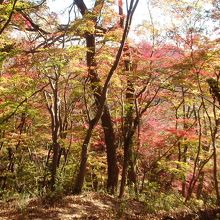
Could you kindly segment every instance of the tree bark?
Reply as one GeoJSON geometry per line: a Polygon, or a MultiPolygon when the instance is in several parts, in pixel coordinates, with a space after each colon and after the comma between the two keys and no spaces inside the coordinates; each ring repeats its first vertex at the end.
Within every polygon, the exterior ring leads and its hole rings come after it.
{"type": "Polygon", "coordinates": [[[101,118],[102,126],[104,131],[106,148],[107,152],[107,160],[108,168],[107,187],[107,191],[113,195],[117,188],[118,178],[118,171],[117,160],[116,147],[117,149],[115,138],[115,133],[113,127],[109,110],[107,105],[104,106],[103,114],[101,118]]]}
{"type": "Polygon", "coordinates": [[[86,135],[82,146],[81,157],[80,165],[79,169],[73,190],[74,195],[75,194],[77,194],[81,193],[84,181],[86,170],[87,156],[87,152],[90,141],[92,135],[93,127],[94,129],[94,124],[92,123],[90,123],[89,128],[86,133],[86,135]]]}
{"type": "Polygon", "coordinates": [[[134,166],[132,158],[133,150],[132,151],[133,140],[133,136],[136,129],[134,131],[134,116],[133,118],[134,110],[134,99],[135,97],[133,84],[129,78],[129,74],[131,74],[132,68],[132,62],[130,56],[129,46],[127,45],[128,46],[124,48],[125,62],[125,73],[128,74],[126,97],[126,113],[123,134],[124,132],[124,157],[122,175],[120,191],[119,197],[121,198],[123,196],[127,177],[129,178],[130,182],[132,182],[136,185],[136,175],[134,170],[134,166]]]}
{"type": "MultiPolygon", "coordinates": [[[[101,117],[101,121],[104,133],[107,152],[108,177],[107,180],[107,188],[108,192],[113,193],[114,193],[117,187],[118,176],[118,172],[116,152],[116,147],[115,134],[111,118],[111,115],[108,106],[107,102],[105,102],[103,110],[103,113],[101,117]]],[[[96,45],[95,38],[95,34],[88,34],[87,32],[86,37],[86,45],[88,49],[86,58],[87,60],[88,73],[93,91],[93,94],[97,108],[99,107],[101,103],[101,99],[102,87],[100,84],[100,80],[96,70],[97,66],[96,60],[95,57],[96,52],[95,49],[96,45]]],[[[80,11],[83,16],[88,11],[83,1],[77,0],[76,4],[80,11]]],[[[98,3],[100,4],[102,4],[102,2],[98,3]]],[[[95,5],[99,4],[97,3],[95,5]]]]}
{"type": "Polygon", "coordinates": [[[51,117],[51,126],[52,144],[53,154],[52,158],[52,162],[50,168],[51,175],[50,186],[51,190],[54,191],[55,189],[56,178],[57,170],[59,159],[60,149],[60,145],[58,142],[59,137],[60,133],[60,124],[59,111],[60,107],[59,100],[59,90],[58,86],[59,80],[59,73],[55,73],[54,79],[50,78],[49,79],[50,85],[52,92],[50,102],[46,92],[44,93],[47,101],[47,107],[51,117]]]}
{"type": "MultiPolygon", "coordinates": [[[[116,149],[115,134],[108,105],[106,100],[103,109],[103,115],[102,113],[101,119],[102,127],[104,131],[105,141],[107,152],[108,177],[107,180],[107,188],[108,192],[113,193],[114,193],[116,188],[117,188],[118,172],[116,153],[116,149]]],[[[100,106],[101,102],[101,98],[102,88],[100,84],[100,80],[96,71],[97,65],[95,58],[95,38],[94,34],[90,34],[86,36],[86,42],[88,50],[87,55],[87,62],[88,70],[92,88],[95,101],[97,108],[100,106]]]]}
{"type": "Polygon", "coordinates": [[[218,178],[218,165],[217,158],[216,141],[216,137],[218,129],[218,127],[220,123],[220,118],[218,118],[217,119],[216,114],[215,102],[216,98],[220,106],[220,89],[217,80],[210,78],[206,81],[209,85],[210,89],[210,93],[212,94],[213,98],[213,109],[215,124],[213,131],[211,131],[212,138],[213,154],[213,169],[214,185],[216,193],[217,206],[218,205],[220,205],[220,196],[218,178]]]}

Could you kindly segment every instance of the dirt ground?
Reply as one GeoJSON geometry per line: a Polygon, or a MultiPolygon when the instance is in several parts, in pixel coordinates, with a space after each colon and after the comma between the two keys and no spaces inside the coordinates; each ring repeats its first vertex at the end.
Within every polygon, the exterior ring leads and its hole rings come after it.
{"type": "Polygon", "coordinates": [[[83,195],[75,196],[67,196],[63,198],[58,198],[53,204],[34,199],[30,200],[25,206],[18,203],[14,201],[6,204],[0,203],[0,220],[37,220],[48,219],[59,220],[86,219],[93,220],[100,219],[104,220],[121,219],[161,219],[149,214],[148,214],[145,207],[143,203],[134,200],[130,200],[126,202],[120,202],[116,199],[108,195],[101,194],[95,193],[88,193],[83,195]]]}
{"type": "Polygon", "coordinates": [[[0,220],[70,220],[78,219],[87,220],[97,220],[95,219],[106,220],[150,220],[189,220],[193,219],[210,220],[220,220],[220,209],[216,209],[203,211],[202,210],[196,213],[181,212],[179,213],[167,213],[163,212],[154,214],[149,214],[146,209],[146,205],[142,202],[135,200],[119,201],[118,199],[114,198],[109,195],[97,193],[86,193],[76,196],[67,196],[62,198],[58,198],[52,203],[43,201],[39,199],[32,199],[23,204],[17,202],[19,201],[13,201],[6,203],[0,202],[0,220]]]}

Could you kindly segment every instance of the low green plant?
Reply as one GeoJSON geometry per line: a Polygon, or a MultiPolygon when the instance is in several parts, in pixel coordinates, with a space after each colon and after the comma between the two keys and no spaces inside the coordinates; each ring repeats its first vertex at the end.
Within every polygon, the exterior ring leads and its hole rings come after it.
{"type": "Polygon", "coordinates": [[[170,211],[184,206],[184,198],[179,193],[172,191],[164,192],[160,190],[160,186],[155,182],[148,182],[147,185],[140,198],[140,200],[143,200],[146,205],[146,208],[148,212],[153,213],[157,213],[157,212],[162,210],[165,211],[170,211]]]}

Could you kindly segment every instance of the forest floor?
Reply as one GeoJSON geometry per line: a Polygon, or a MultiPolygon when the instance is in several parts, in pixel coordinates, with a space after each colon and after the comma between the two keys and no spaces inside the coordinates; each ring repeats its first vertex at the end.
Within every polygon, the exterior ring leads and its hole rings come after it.
{"type": "Polygon", "coordinates": [[[58,220],[82,219],[94,220],[98,219],[105,220],[112,220],[116,219],[127,220],[142,220],[152,220],[167,219],[164,217],[168,216],[173,217],[173,219],[181,220],[200,219],[212,220],[216,219],[220,219],[220,215],[219,218],[217,213],[220,213],[220,208],[212,210],[202,213],[191,213],[187,212],[183,213],[169,213],[161,212],[154,214],[149,214],[144,203],[133,199],[122,201],[105,194],[95,193],[86,193],[81,195],[75,196],[67,196],[62,198],[58,198],[52,203],[46,202],[39,199],[33,199],[22,201],[13,201],[6,203],[0,202],[0,220],[41,220],[45,219],[58,220]]]}

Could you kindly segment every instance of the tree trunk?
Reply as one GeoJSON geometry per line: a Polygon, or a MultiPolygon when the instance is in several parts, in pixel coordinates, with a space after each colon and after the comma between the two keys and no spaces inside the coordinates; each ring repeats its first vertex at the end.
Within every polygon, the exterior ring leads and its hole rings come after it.
{"type": "Polygon", "coordinates": [[[55,190],[56,176],[58,164],[58,160],[60,151],[60,148],[59,143],[55,142],[57,143],[53,143],[53,155],[51,167],[51,190],[53,191],[55,190]]]}
{"type": "MultiPolygon", "coordinates": [[[[85,174],[87,157],[87,150],[91,137],[94,128],[103,114],[103,110],[105,109],[106,99],[107,90],[111,79],[119,63],[120,59],[128,33],[130,29],[131,20],[139,1],[140,0],[131,0],[127,16],[126,23],[123,33],[119,48],[115,57],[115,59],[109,71],[105,81],[103,87],[98,86],[97,89],[101,88],[101,93],[97,93],[99,98],[98,99],[99,103],[94,119],[90,121],[89,130],[88,128],[87,132],[82,148],[81,161],[80,168],[75,184],[74,188],[74,192],[80,192],[82,188],[83,183],[85,174]]],[[[87,55],[87,65],[89,68],[89,72],[92,76],[91,81],[97,77],[96,69],[95,56],[95,35],[86,33],[86,42],[88,50],[87,55]]],[[[79,9],[83,16],[88,11],[83,0],[76,0],[75,3],[79,9]]],[[[117,164],[115,164],[116,170],[117,168],[117,164]]],[[[97,19],[94,18],[95,22],[97,19]]],[[[97,98],[96,101],[97,103],[97,98]]]]}
{"type": "MultiPolygon", "coordinates": [[[[107,188],[108,192],[113,193],[114,193],[116,188],[117,188],[118,174],[117,160],[116,155],[116,148],[115,135],[113,126],[110,113],[108,106],[107,101],[106,102],[103,109],[103,113],[101,117],[101,121],[104,132],[106,148],[107,148],[107,161],[108,169],[107,188]]],[[[89,75],[93,92],[94,97],[97,108],[100,106],[101,100],[101,96],[102,88],[100,84],[100,80],[96,71],[97,65],[95,58],[95,36],[92,34],[90,34],[86,36],[86,40],[87,48],[89,49],[87,53],[87,64],[89,72],[89,75]]]]}
{"type": "Polygon", "coordinates": [[[198,181],[197,195],[197,199],[200,199],[202,194],[203,187],[204,179],[205,174],[203,170],[200,174],[198,181]]]}
{"type": "Polygon", "coordinates": [[[107,191],[112,194],[114,194],[115,190],[117,189],[118,177],[119,170],[117,164],[116,150],[115,135],[113,128],[113,125],[111,119],[110,113],[107,105],[104,106],[103,114],[101,118],[102,126],[104,131],[106,148],[107,150],[107,156],[108,172],[107,187],[107,191]]]}
{"type": "Polygon", "coordinates": [[[120,192],[119,197],[122,198],[123,196],[126,183],[127,175],[128,166],[129,162],[130,154],[129,147],[129,143],[125,142],[124,143],[124,158],[123,165],[122,176],[121,181],[120,192]]]}
{"type": "Polygon", "coordinates": [[[73,190],[74,195],[75,194],[77,194],[81,193],[84,181],[84,179],[86,171],[87,156],[87,152],[89,144],[92,134],[93,129],[94,127],[92,123],[90,123],[89,128],[87,131],[86,136],[85,138],[82,146],[81,159],[79,170],[75,183],[73,190]]]}
{"type": "Polygon", "coordinates": [[[52,92],[49,97],[47,92],[44,93],[47,103],[47,107],[50,114],[51,120],[51,127],[52,145],[53,153],[51,166],[50,167],[51,176],[50,185],[51,190],[54,191],[55,189],[56,178],[58,163],[59,163],[60,145],[58,142],[59,137],[60,133],[60,128],[61,124],[59,115],[60,115],[59,90],[58,86],[59,82],[60,73],[59,72],[55,72],[54,74],[54,78],[49,78],[50,85],[52,92]],[[50,101],[49,99],[50,96],[50,101]]]}
{"type": "MultiPolygon", "coordinates": [[[[121,198],[123,196],[126,183],[126,180],[129,172],[129,174],[130,180],[136,184],[136,175],[134,171],[134,167],[132,157],[132,147],[133,141],[132,141],[135,130],[134,132],[133,128],[134,130],[133,124],[134,120],[133,116],[134,110],[134,90],[133,85],[129,79],[128,81],[127,90],[126,94],[127,106],[124,129],[124,158],[122,175],[120,191],[119,197],[121,198]]],[[[126,70],[129,68],[126,64],[126,70]]]]}
{"type": "Polygon", "coordinates": [[[213,98],[213,110],[215,122],[215,126],[212,132],[211,131],[212,135],[213,155],[213,167],[214,185],[216,193],[217,205],[220,205],[220,195],[218,183],[218,164],[217,159],[216,142],[216,137],[218,129],[218,127],[220,123],[220,118],[217,118],[216,115],[216,108],[215,106],[216,98],[220,106],[220,90],[218,82],[218,78],[217,80],[210,78],[207,81],[209,85],[211,94],[212,94],[213,98]]]}
{"type": "Polygon", "coordinates": [[[220,196],[218,182],[218,175],[217,162],[218,164],[217,159],[216,143],[216,142],[217,126],[219,125],[216,125],[214,133],[212,138],[213,150],[213,171],[214,181],[214,185],[216,193],[216,201],[217,199],[216,204],[219,205],[220,205],[220,196]]]}

